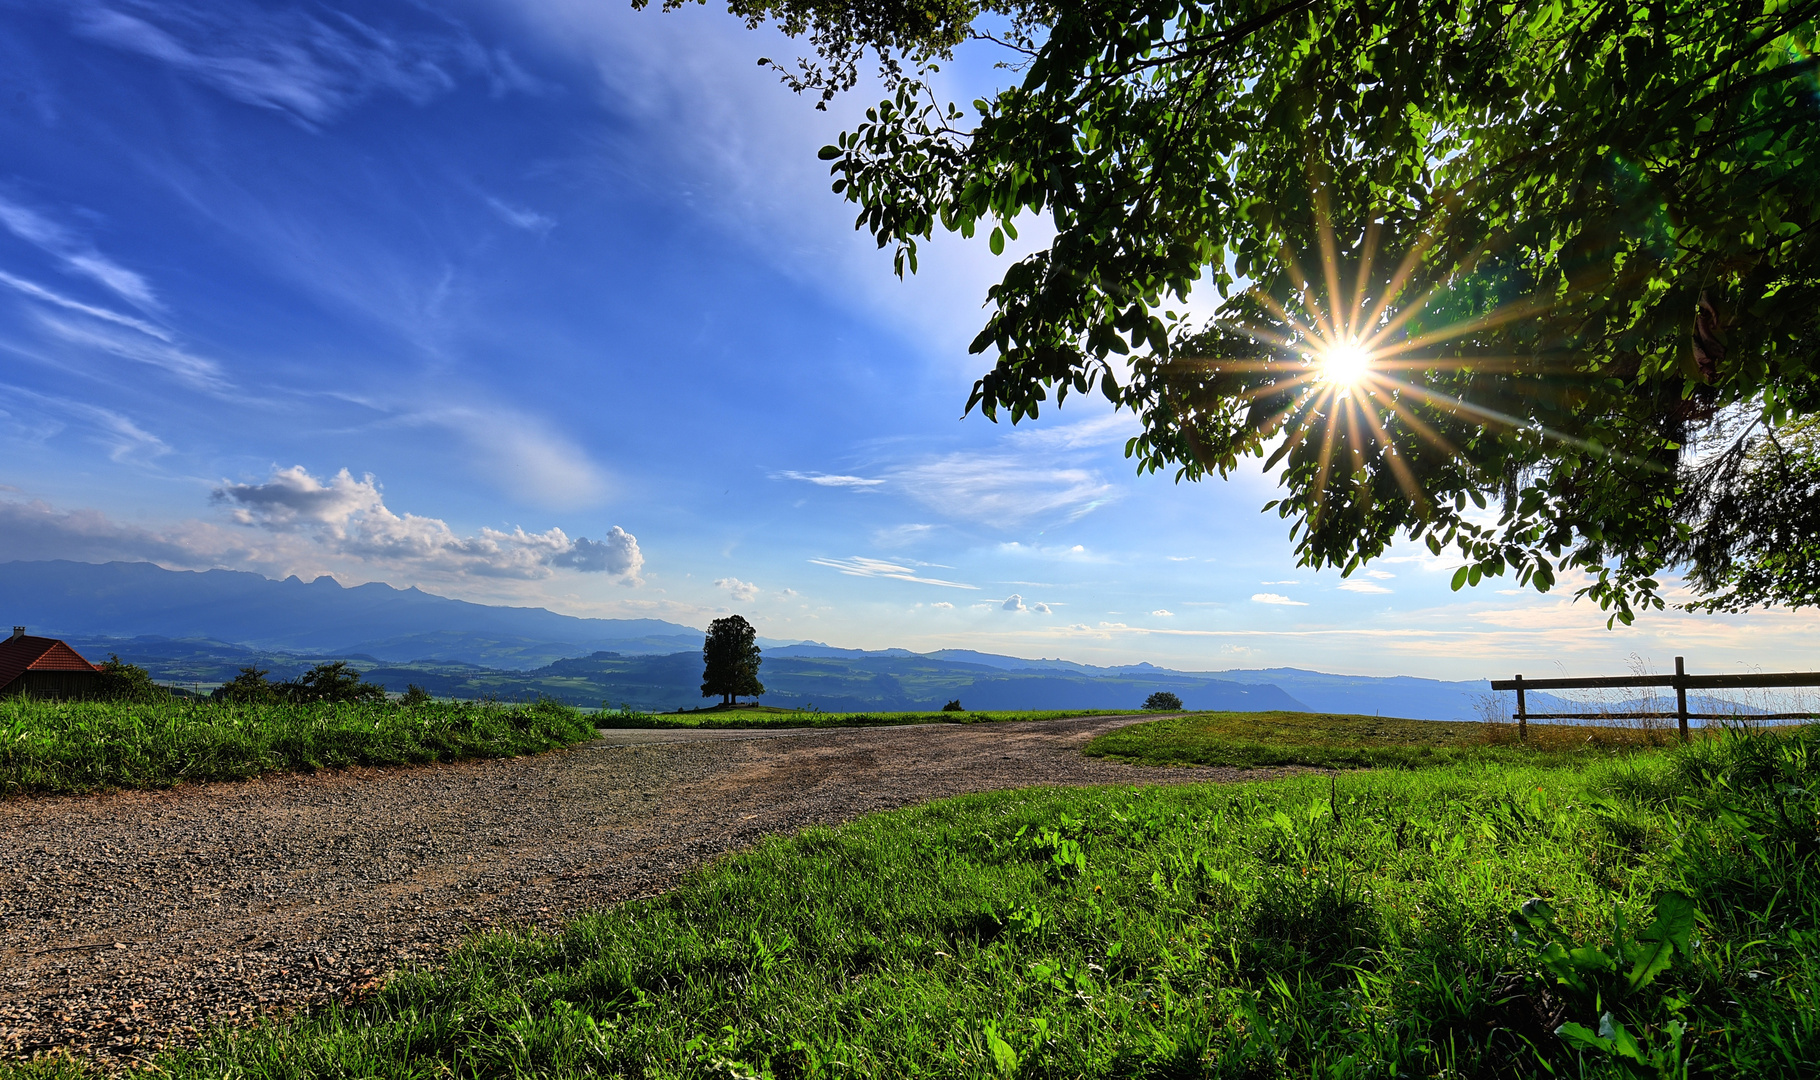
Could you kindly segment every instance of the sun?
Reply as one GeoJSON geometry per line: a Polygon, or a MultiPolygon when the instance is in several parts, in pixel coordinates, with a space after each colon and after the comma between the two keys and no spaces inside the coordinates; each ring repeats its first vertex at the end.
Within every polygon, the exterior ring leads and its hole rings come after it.
{"type": "Polygon", "coordinates": [[[1323,348],[1315,355],[1315,363],[1320,380],[1336,388],[1347,389],[1357,386],[1370,372],[1373,356],[1369,348],[1355,340],[1347,340],[1323,348]]]}

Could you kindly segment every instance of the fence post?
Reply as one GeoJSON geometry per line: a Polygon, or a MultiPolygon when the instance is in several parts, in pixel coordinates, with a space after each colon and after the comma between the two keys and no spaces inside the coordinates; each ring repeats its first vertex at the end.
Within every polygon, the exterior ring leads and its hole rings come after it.
{"type": "Polygon", "coordinates": [[[1675,659],[1675,684],[1677,703],[1677,715],[1680,739],[1684,744],[1690,737],[1684,662],[1684,658],[1678,655],[1675,659]]]}
{"type": "Polygon", "coordinates": [[[1515,679],[1516,685],[1515,689],[1517,708],[1517,716],[1520,741],[1527,742],[1527,714],[1525,692],[1522,684],[1523,678],[1521,674],[1516,674],[1515,679]]]}

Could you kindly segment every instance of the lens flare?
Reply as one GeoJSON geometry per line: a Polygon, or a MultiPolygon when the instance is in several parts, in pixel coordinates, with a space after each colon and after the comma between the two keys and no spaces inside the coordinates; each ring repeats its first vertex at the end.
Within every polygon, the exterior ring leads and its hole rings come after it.
{"type": "Polygon", "coordinates": [[[1336,388],[1349,389],[1358,386],[1370,372],[1373,354],[1365,345],[1349,340],[1322,349],[1316,356],[1315,362],[1320,380],[1336,388]]]}

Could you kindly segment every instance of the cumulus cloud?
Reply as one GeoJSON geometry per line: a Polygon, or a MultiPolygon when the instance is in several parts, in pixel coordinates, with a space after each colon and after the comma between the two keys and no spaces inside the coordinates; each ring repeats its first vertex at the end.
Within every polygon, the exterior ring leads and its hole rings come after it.
{"type": "Polygon", "coordinates": [[[1023,596],[1014,593],[998,604],[999,608],[1006,611],[1025,611],[1041,614],[1049,614],[1053,611],[1047,603],[1031,601],[1027,602],[1023,596]]]}
{"type": "Polygon", "coordinates": [[[928,606],[935,609],[952,610],[955,605],[947,601],[938,601],[928,606]]]}
{"type": "Polygon", "coordinates": [[[872,488],[887,483],[884,479],[863,477],[852,475],[785,470],[772,474],[772,478],[802,481],[823,487],[872,488]]]}
{"type": "Polygon", "coordinates": [[[600,542],[579,537],[570,551],[562,553],[552,559],[551,565],[586,572],[601,572],[616,576],[635,576],[642,567],[643,559],[636,538],[618,526],[612,526],[600,542]]]}
{"type": "Polygon", "coordinates": [[[978,586],[918,575],[913,568],[868,557],[856,556],[849,558],[811,558],[810,563],[835,569],[846,575],[859,577],[886,578],[959,589],[976,590],[978,586]]]}
{"type": "Polygon", "coordinates": [[[736,602],[747,603],[756,599],[761,590],[753,583],[743,581],[735,577],[717,579],[714,583],[715,587],[727,590],[731,598],[736,602]]]}
{"type": "Polygon", "coordinates": [[[1371,581],[1353,580],[1345,580],[1337,587],[1343,591],[1367,594],[1389,594],[1394,591],[1371,581]]]}
{"type": "Polygon", "coordinates": [[[272,9],[250,5],[210,6],[118,0],[113,4],[82,8],[75,21],[78,33],[108,46],[154,59],[242,103],[283,113],[306,126],[322,125],[374,94],[393,93],[421,106],[453,89],[462,75],[480,74],[496,92],[539,89],[505,53],[483,48],[464,33],[451,30],[435,35],[400,33],[372,25],[343,12],[299,7],[272,9]]]}
{"type": "Polygon", "coordinates": [[[305,535],[332,554],[419,567],[444,574],[529,579],[548,577],[557,568],[604,574],[634,583],[644,562],[635,537],[616,526],[600,541],[570,538],[560,527],[534,533],[515,526],[510,532],[484,527],[477,535],[459,536],[441,519],[396,513],[387,506],[372,474],[357,479],[345,468],[325,481],[308,473],[301,465],[275,471],[264,483],[225,483],[213,491],[213,500],[229,507],[236,523],[277,533],[305,535]]]}
{"type": "Polygon", "coordinates": [[[1150,612],[1151,616],[1162,617],[1173,617],[1173,612],[1168,610],[1159,608],[1150,612]]]}
{"type": "Polygon", "coordinates": [[[1308,606],[1306,602],[1295,600],[1289,597],[1275,593],[1259,593],[1251,596],[1252,602],[1270,605],[1293,606],[1308,606]]]}

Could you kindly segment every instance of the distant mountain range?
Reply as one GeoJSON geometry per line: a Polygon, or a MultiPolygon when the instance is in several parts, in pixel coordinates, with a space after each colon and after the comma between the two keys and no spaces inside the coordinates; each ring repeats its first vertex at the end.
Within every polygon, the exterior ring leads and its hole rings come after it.
{"type": "Polygon", "coordinates": [[[629,654],[661,654],[701,648],[703,631],[658,619],[582,619],[541,609],[482,605],[372,582],[347,589],[326,575],[307,583],[293,576],[279,582],[253,573],[217,569],[203,572],[170,571],[149,563],[92,564],[58,561],[0,563],[0,616],[51,636],[201,638],[263,649],[303,653],[363,654],[389,661],[435,660],[480,664],[506,669],[527,669],[604,649],[629,654]]]}
{"type": "MultiPolygon", "coordinates": [[[[0,563],[0,622],[63,638],[94,659],[113,653],[147,667],[158,679],[207,689],[249,664],[268,669],[275,678],[291,677],[321,659],[344,659],[394,691],[414,682],[440,696],[522,698],[546,695],[577,703],[667,710],[700,705],[702,630],[659,620],[584,619],[539,609],[481,605],[375,583],[345,589],[330,578],[272,580],[250,572],[175,572],[146,563],[91,564],[51,561],[0,563]]],[[[1480,720],[1490,693],[1485,681],[1449,682],[1419,678],[1334,675],[1294,668],[1186,672],[1142,664],[1102,667],[1058,659],[1026,659],[955,648],[920,655],[903,649],[853,650],[810,641],[788,644],[761,639],[766,704],[844,711],[935,708],[956,697],[973,710],[1136,707],[1154,690],[1173,691],[1188,708],[1244,711],[1286,709],[1444,720],[1480,720]]],[[[1575,711],[1575,705],[1532,692],[1532,711],[1575,711]]]]}

